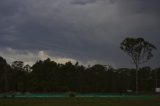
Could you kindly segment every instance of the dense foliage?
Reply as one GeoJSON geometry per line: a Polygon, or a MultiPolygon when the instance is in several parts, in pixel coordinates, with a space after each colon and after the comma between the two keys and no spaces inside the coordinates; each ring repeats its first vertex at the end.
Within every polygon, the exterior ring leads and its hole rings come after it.
{"type": "MultiPolygon", "coordinates": [[[[7,64],[6,60],[4,58],[0,57],[0,92],[45,92],[43,93],[52,92],[107,92],[105,93],[111,92],[120,93],[128,91],[126,90],[131,90],[135,91],[135,79],[136,73],[135,69],[129,69],[125,68],[115,69],[111,67],[107,67],[99,64],[89,67],[85,67],[82,65],[77,64],[79,63],[73,64],[71,62],[67,62],[66,64],[57,64],[56,62],[52,61],[49,59],[47,59],[43,61],[37,61],[31,68],[29,65],[25,65],[25,67],[23,61],[16,61],[12,63],[12,65],[7,64]]],[[[155,77],[157,74],[157,78],[160,79],[160,68],[154,69],[152,71],[150,67],[143,67],[138,71],[139,75],[139,88],[140,92],[153,92],[155,89],[156,84],[155,77]]]]}

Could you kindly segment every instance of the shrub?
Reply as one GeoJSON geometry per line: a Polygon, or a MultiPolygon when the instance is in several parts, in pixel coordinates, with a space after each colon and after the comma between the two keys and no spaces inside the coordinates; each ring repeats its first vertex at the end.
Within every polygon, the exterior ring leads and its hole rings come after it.
{"type": "Polygon", "coordinates": [[[70,92],[68,93],[69,97],[76,97],[76,94],[74,92],[70,92]]]}

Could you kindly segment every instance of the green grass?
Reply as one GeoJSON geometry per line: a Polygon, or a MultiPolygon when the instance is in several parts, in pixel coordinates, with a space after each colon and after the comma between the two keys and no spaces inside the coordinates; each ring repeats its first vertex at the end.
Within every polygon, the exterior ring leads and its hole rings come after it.
{"type": "Polygon", "coordinates": [[[146,98],[145,99],[139,98],[107,98],[88,98],[82,97],[84,98],[14,98],[0,99],[0,106],[160,106],[160,97],[146,98]]]}

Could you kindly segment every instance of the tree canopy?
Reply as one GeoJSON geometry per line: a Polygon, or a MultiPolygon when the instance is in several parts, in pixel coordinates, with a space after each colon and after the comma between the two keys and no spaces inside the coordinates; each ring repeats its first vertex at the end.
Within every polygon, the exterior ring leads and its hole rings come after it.
{"type": "Polygon", "coordinates": [[[132,58],[133,63],[137,66],[140,64],[141,64],[148,61],[149,60],[153,57],[153,55],[152,51],[157,48],[152,44],[147,41],[146,41],[142,38],[127,38],[123,40],[121,44],[121,47],[120,48],[132,58]]]}

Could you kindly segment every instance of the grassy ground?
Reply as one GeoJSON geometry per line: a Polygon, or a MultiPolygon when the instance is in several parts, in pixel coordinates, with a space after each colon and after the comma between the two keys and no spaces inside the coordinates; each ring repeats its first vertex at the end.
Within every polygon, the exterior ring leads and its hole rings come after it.
{"type": "Polygon", "coordinates": [[[152,98],[144,98],[146,99],[140,98],[108,98],[16,98],[0,99],[0,106],[160,106],[160,97],[156,97],[152,98]]]}

